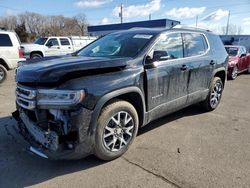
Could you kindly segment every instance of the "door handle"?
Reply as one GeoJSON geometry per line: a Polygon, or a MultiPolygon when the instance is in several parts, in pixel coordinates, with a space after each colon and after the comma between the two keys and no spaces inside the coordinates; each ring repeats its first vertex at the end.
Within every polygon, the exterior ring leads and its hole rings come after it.
{"type": "Polygon", "coordinates": [[[71,49],[71,47],[68,47],[68,49],[71,49]]]}
{"type": "Polygon", "coordinates": [[[215,63],[214,59],[213,61],[212,59],[210,62],[210,65],[214,65],[215,63]]]}
{"type": "Polygon", "coordinates": [[[183,64],[181,68],[179,68],[183,71],[186,71],[188,68],[185,64],[184,65],[183,64]]]}

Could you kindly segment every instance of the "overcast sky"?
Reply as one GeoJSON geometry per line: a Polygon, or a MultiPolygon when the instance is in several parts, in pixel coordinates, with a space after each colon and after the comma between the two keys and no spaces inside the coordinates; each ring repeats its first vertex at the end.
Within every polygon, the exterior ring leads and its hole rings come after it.
{"type": "Polygon", "coordinates": [[[88,22],[92,25],[115,23],[119,23],[120,19],[119,20],[120,5],[123,4],[123,13],[125,22],[147,20],[151,14],[152,19],[168,18],[178,20],[185,24],[195,25],[196,17],[198,15],[198,25],[209,28],[216,32],[219,32],[221,27],[226,25],[229,11],[230,11],[230,23],[242,27],[243,33],[250,34],[250,0],[192,0],[128,0],[124,1],[120,0],[44,0],[40,1],[36,0],[0,0],[0,15],[3,16],[14,15],[26,11],[35,12],[46,15],[56,15],[60,14],[66,16],[73,16],[79,13],[85,13],[87,17],[88,22]]]}

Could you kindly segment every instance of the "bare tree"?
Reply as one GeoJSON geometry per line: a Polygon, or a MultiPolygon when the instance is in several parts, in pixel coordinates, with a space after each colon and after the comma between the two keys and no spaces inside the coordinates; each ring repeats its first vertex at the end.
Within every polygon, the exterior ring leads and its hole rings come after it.
{"type": "Polygon", "coordinates": [[[25,41],[31,42],[36,38],[42,36],[58,36],[81,35],[86,35],[87,31],[87,22],[85,14],[78,14],[72,18],[68,17],[65,17],[61,15],[53,16],[46,16],[31,12],[25,12],[16,16],[12,16],[0,18],[0,27],[3,27],[9,30],[17,30],[19,35],[22,35],[21,40],[27,42],[25,41]]]}
{"type": "MultiPolygon", "coordinates": [[[[228,34],[231,35],[238,34],[238,35],[242,33],[243,31],[242,27],[240,25],[238,26],[234,24],[230,24],[228,27],[228,34]]],[[[222,26],[220,29],[220,33],[225,34],[227,33],[227,28],[226,26],[222,26]]]]}
{"type": "Polygon", "coordinates": [[[87,29],[88,23],[87,25],[86,15],[82,13],[78,14],[72,18],[76,21],[77,25],[77,27],[80,29],[81,35],[85,35],[87,33],[87,29]]]}

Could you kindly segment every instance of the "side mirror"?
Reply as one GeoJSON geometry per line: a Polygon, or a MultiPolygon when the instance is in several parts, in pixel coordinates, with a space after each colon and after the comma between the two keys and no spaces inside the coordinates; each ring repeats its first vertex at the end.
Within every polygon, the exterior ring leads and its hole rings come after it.
{"type": "Polygon", "coordinates": [[[246,54],[244,53],[240,55],[241,58],[246,56],[246,54]]]}
{"type": "Polygon", "coordinates": [[[170,59],[170,57],[166,51],[154,51],[153,56],[153,61],[164,61],[170,59]]]}

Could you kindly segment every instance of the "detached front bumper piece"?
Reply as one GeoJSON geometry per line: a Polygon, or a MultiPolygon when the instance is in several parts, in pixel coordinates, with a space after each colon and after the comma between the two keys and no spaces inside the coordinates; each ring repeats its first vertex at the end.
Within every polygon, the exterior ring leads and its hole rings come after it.
{"type": "Polygon", "coordinates": [[[26,113],[20,109],[11,114],[17,122],[17,127],[14,127],[17,131],[29,145],[25,145],[26,149],[39,156],[45,158],[57,160],[65,160],[78,159],[83,158],[93,153],[94,135],[90,135],[88,130],[92,113],[93,112],[83,108],[72,115],[68,120],[69,124],[73,125],[74,129],[73,128],[74,136],[69,142],[68,135],[62,135],[56,131],[50,130],[46,131],[39,127],[38,124],[31,120],[26,113]]]}

